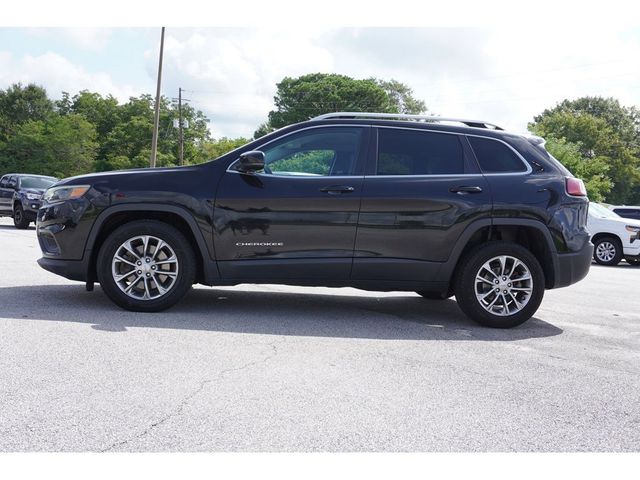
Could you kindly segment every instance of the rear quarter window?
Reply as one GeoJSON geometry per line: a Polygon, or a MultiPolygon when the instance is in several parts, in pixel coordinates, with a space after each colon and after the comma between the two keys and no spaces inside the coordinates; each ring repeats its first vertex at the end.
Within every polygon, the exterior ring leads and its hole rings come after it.
{"type": "Polygon", "coordinates": [[[505,144],[497,140],[487,138],[468,136],[469,141],[473,149],[481,169],[485,173],[515,173],[527,171],[527,167],[514,151],[505,144]]]}

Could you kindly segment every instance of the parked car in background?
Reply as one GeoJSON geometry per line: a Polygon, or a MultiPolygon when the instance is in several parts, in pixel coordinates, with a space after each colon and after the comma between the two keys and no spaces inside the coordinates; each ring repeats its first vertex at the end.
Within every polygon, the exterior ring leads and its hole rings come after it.
{"type": "Polygon", "coordinates": [[[537,311],[546,289],[568,286],[584,278],[591,266],[592,248],[586,226],[588,203],[584,184],[547,153],[540,138],[509,133],[487,122],[382,113],[332,113],[275,131],[213,161],[199,165],[101,173],[65,179],[47,191],[38,216],[37,231],[43,256],[38,262],[45,269],[71,279],[85,282],[89,291],[97,280],[108,297],[124,309],[152,312],[166,309],[180,300],[195,282],[210,285],[233,285],[241,283],[272,283],[315,286],[350,286],[369,290],[414,291],[429,299],[444,299],[454,295],[463,312],[482,325],[504,328],[522,324],[537,311]]]}
{"type": "Polygon", "coordinates": [[[620,217],[633,219],[640,220],[640,206],[616,206],[610,205],[608,208],[620,216],[620,217]]]}
{"type": "Polygon", "coordinates": [[[10,216],[13,218],[15,227],[21,229],[26,229],[31,222],[35,222],[44,191],[59,180],[55,177],[25,174],[6,174],[0,178],[0,216],[10,216]]]}
{"type": "Polygon", "coordinates": [[[640,220],[624,218],[605,206],[591,201],[589,209],[587,228],[591,236],[591,240],[594,245],[594,259],[598,264],[611,266],[616,265],[624,258],[629,263],[633,265],[640,265],[640,220]]]}

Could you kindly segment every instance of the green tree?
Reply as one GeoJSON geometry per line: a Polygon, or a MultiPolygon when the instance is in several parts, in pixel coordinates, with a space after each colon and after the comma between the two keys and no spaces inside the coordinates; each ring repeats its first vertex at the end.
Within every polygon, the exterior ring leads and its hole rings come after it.
{"type": "Polygon", "coordinates": [[[11,86],[4,90],[0,90],[0,142],[6,141],[9,137],[18,127],[26,122],[33,120],[43,120],[53,113],[53,103],[47,96],[45,89],[34,84],[23,85],[19,83],[11,86]]]}
{"type": "Polygon", "coordinates": [[[420,113],[426,110],[424,102],[415,99],[410,88],[395,80],[385,81],[374,79],[359,80],[344,75],[334,74],[313,73],[296,78],[286,77],[277,84],[277,91],[274,100],[276,109],[269,113],[267,123],[260,126],[254,134],[254,138],[258,138],[266,133],[293,123],[304,121],[321,114],[334,111],[365,111],[387,113],[420,113]]]}
{"type": "Polygon", "coordinates": [[[391,101],[396,107],[397,113],[414,114],[421,114],[427,111],[426,105],[424,101],[417,99],[413,96],[413,90],[406,85],[396,80],[392,79],[388,81],[377,79],[371,79],[374,81],[382,88],[385,90],[391,101]]]}
{"type": "Polygon", "coordinates": [[[95,127],[80,115],[59,115],[53,114],[44,120],[31,120],[19,125],[14,133],[7,141],[0,162],[0,169],[62,177],[71,176],[94,171],[97,145],[95,127]]]}
{"type": "Polygon", "coordinates": [[[553,137],[547,136],[545,148],[550,153],[577,177],[583,179],[590,199],[596,201],[604,201],[607,195],[611,190],[613,186],[613,181],[608,177],[609,166],[606,159],[602,157],[586,157],[582,155],[580,145],[569,142],[562,138],[558,139],[553,137]]]}
{"type": "Polygon", "coordinates": [[[606,201],[613,203],[629,203],[640,199],[640,123],[637,109],[621,106],[617,100],[611,98],[593,97],[584,97],[576,100],[565,100],[552,109],[548,109],[534,118],[530,128],[543,137],[561,139],[577,146],[580,156],[586,159],[599,158],[609,166],[607,176],[613,184],[610,192],[606,194],[606,201]]]}
{"type": "Polygon", "coordinates": [[[234,138],[222,137],[221,139],[208,141],[202,145],[202,155],[207,159],[215,159],[249,142],[250,140],[242,137],[234,138]]]}

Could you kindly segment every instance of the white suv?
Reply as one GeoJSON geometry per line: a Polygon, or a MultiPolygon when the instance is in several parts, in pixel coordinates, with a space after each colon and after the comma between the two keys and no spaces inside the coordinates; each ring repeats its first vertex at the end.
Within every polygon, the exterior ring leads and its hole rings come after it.
{"type": "Polygon", "coordinates": [[[591,235],[591,240],[594,245],[594,260],[600,265],[617,265],[623,257],[630,265],[640,265],[640,220],[621,217],[604,206],[594,202],[590,202],[587,225],[587,229],[591,235]]]}

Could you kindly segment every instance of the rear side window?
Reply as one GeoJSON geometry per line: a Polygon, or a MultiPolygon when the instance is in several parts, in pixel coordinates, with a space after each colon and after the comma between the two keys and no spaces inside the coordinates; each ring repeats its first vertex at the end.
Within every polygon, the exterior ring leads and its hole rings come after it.
{"type": "Polygon", "coordinates": [[[496,140],[478,137],[468,136],[469,139],[481,168],[484,173],[503,173],[522,172],[527,170],[522,160],[515,154],[513,150],[501,142],[496,140]]]}
{"type": "Polygon", "coordinates": [[[457,135],[408,130],[380,128],[378,132],[378,150],[377,175],[423,175],[456,174],[464,173],[464,159],[463,148],[457,135]]]}
{"type": "Polygon", "coordinates": [[[640,219],[640,209],[621,209],[617,208],[619,209],[613,209],[614,212],[619,215],[626,218],[639,219],[640,219]]]}

